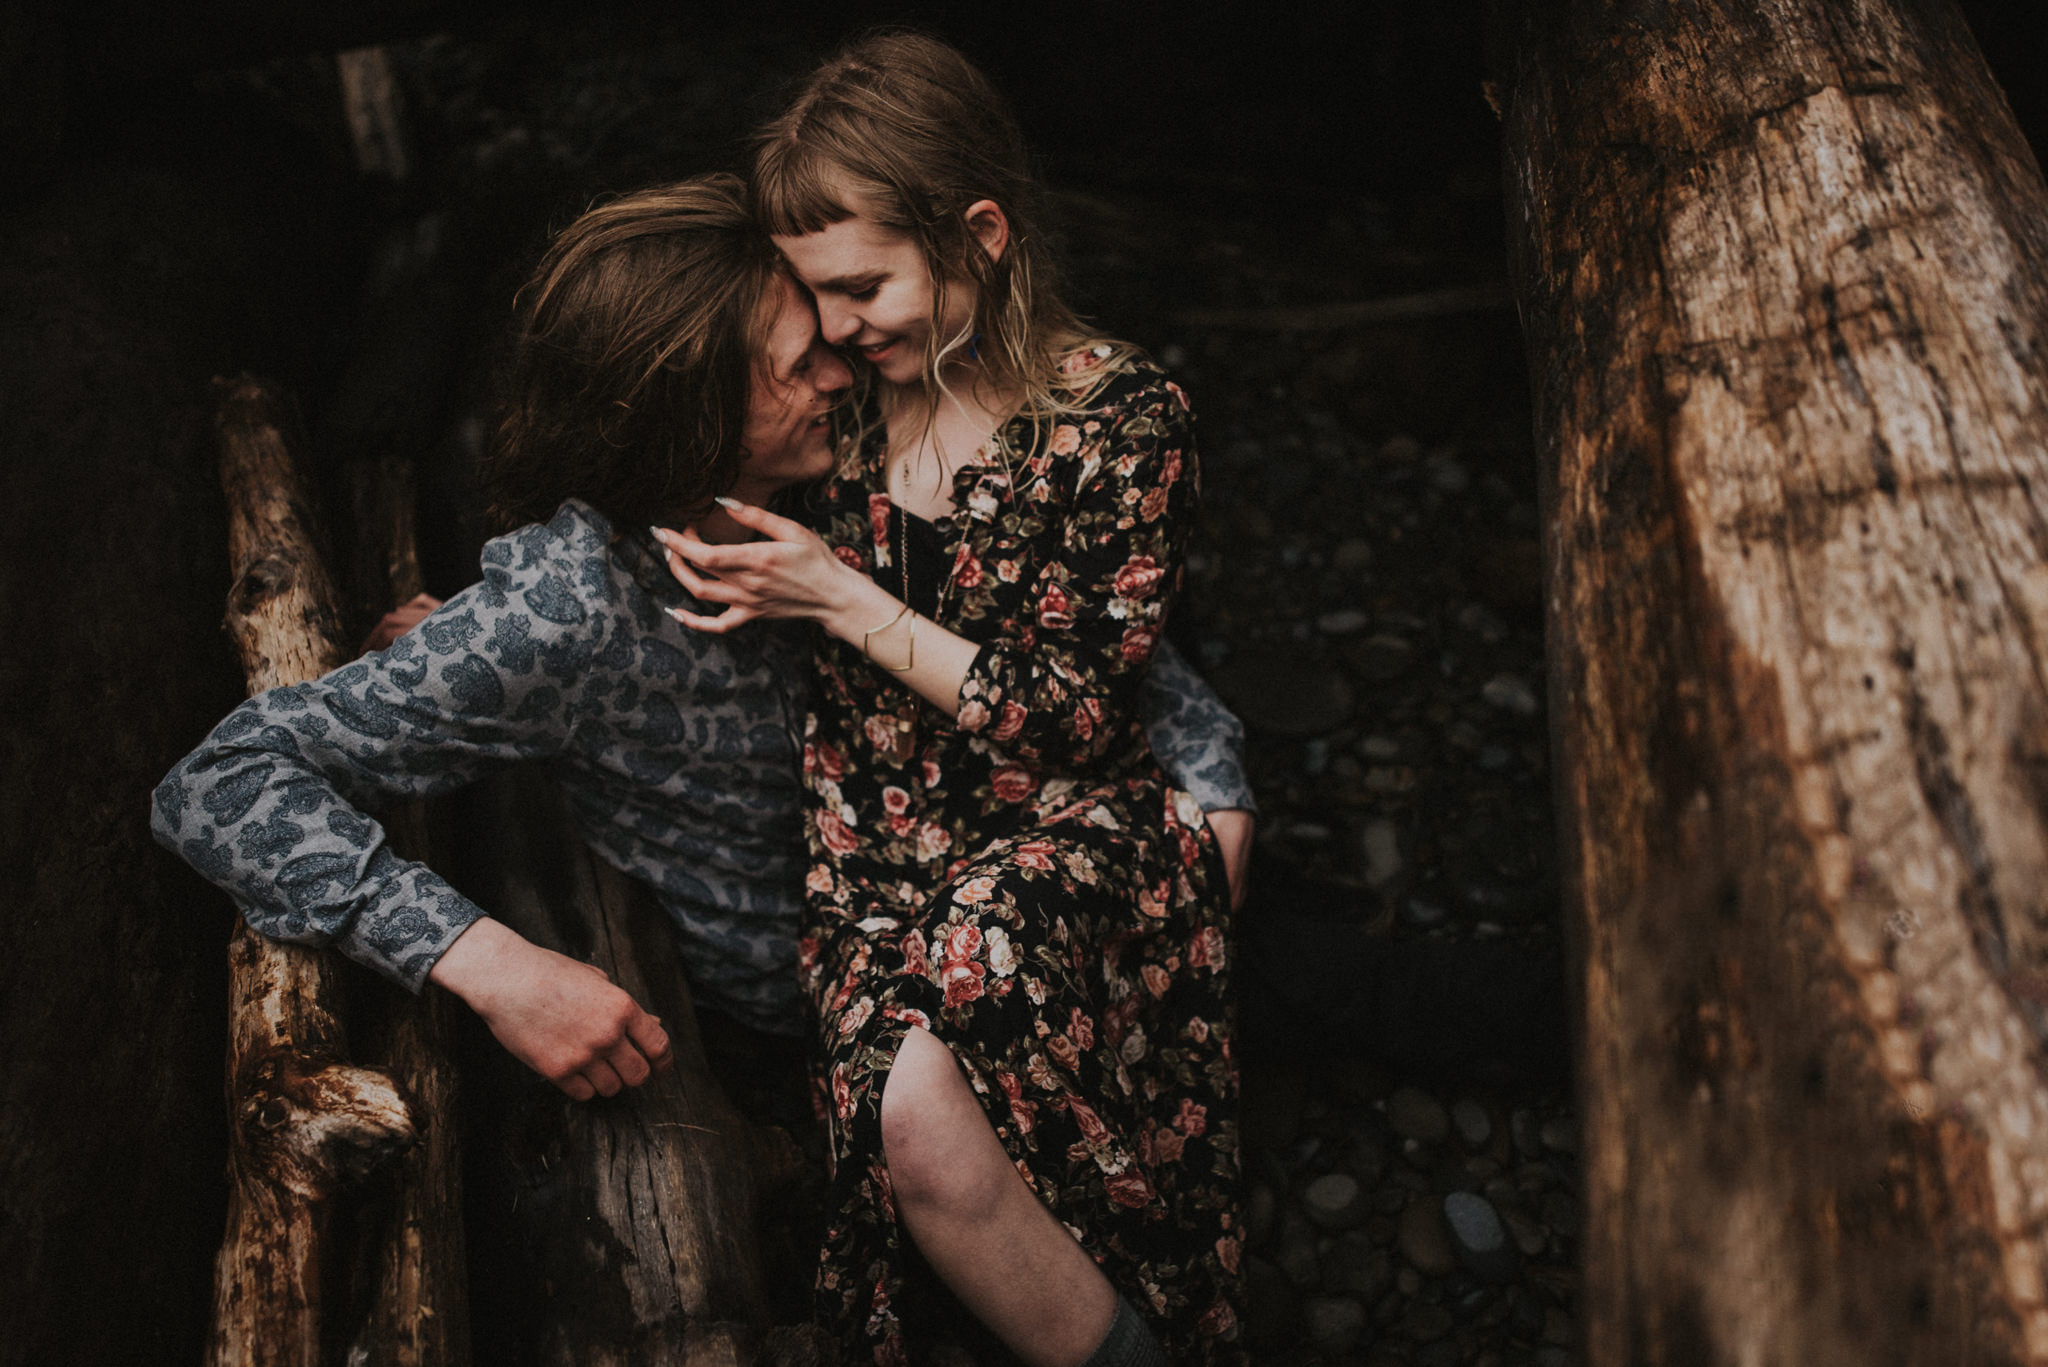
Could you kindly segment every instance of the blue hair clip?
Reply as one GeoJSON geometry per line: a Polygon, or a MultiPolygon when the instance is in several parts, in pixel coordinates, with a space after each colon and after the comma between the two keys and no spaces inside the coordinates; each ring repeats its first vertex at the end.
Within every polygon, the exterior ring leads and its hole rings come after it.
{"type": "Polygon", "coordinates": [[[978,361],[978,344],[982,334],[977,332],[969,339],[968,356],[971,361],[978,361]]]}

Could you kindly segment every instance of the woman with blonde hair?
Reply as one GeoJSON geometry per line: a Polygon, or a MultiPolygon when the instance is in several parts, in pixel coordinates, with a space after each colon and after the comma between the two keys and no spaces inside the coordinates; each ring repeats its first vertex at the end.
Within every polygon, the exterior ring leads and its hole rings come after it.
{"type": "Polygon", "coordinates": [[[1134,348],[1092,333],[1060,299],[1020,132],[997,93],[963,56],[931,38],[895,33],[861,40],[818,70],[757,143],[755,211],[816,302],[823,336],[863,359],[856,434],[804,525],[755,509],[727,510],[762,540],[715,546],[692,531],[663,533],[677,577],[714,612],[676,614],[686,625],[721,633],[765,617],[823,624],[803,756],[811,853],[802,953],[836,1184],[818,1279],[819,1309],[849,1345],[878,1362],[906,1361],[927,1303],[912,1249],[996,1335],[1029,1364],[1239,1361],[1239,1180],[1227,986],[1229,893],[1215,835],[1196,802],[1168,782],[1147,746],[1134,704],[1179,584],[1197,486],[1192,419],[1186,397],[1134,348]]]}

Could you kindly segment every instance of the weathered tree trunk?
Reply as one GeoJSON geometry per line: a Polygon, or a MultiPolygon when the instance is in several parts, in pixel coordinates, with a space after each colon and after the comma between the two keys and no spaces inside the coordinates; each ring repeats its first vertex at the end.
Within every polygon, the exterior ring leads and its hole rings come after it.
{"type": "Polygon", "coordinates": [[[668,920],[644,888],[597,859],[576,837],[554,788],[536,773],[518,773],[483,787],[467,824],[480,843],[471,853],[481,870],[475,896],[508,924],[535,942],[596,964],[664,1023],[673,1043],[674,1069],[616,1097],[577,1104],[516,1064],[500,1069],[497,1157],[512,1199],[482,1218],[526,1263],[518,1280],[539,1286],[541,1297],[506,1314],[523,1320],[518,1337],[532,1345],[529,1361],[554,1367],[678,1367],[755,1361],[767,1314],[755,1227],[756,1166],[764,1146],[780,1132],[759,1132],[734,1111],[705,1064],[686,981],[668,920]]]}
{"type": "Polygon", "coordinates": [[[1950,0],[1550,0],[1512,9],[1504,97],[1513,262],[1533,374],[1548,516],[1552,712],[1582,998],[1587,1360],[1596,1367],[1669,1363],[2048,1363],[2041,1261],[2048,1204],[2048,686],[2048,191],[1950,0]]]}
{"type": "MultiPolygon", "coordinates": [[[[372,1203],[366,1306],[351,1343],[351,1360],[387,1367],[465,1367],[470,1360],[468,1300],[461,1157],[458,1145],[458,1080],[450,1053],[452,1008],[446,993],[431,989],[414,998],[396,986],[381,982],[357,984],[358,1020],[368,1013],[364,1055],[384,1068],[410,1104],[421,1141],[396,1164],[388,1199],[372,1203]]],[[[370,496],[359,503],[358,540],[373,551],[391,603],[402,603],[422,590],[414,527],[412,465],[400,457],[386,456],[370,470],[370,496]]],[[[426,814],[421,803],[408,803],[380,815],[388,836],[402,857],[431,863],[426,814]]]]}
{"type": "MultiPolygon", "coordinates": [[[[405,1102],[384,1074],[343,1063],[347,1046],[334,1003],[339,988],[332,955],[265,939],[239,924],[231,946],[229,1053],[230,1183],[227,1230],[216,1266],[214,1327],[209,1363],[314,1365],[321,1361],[323,1241],[329,1199],[344,1179],[362,1176],[415,1139],[405,1102]]],[[[224,386],[218,417],[222,483],[229,507],[230,556],[236,572],[226,624],[244,664],[251,692],[316,678],[343,662],[335,595],[318,556],[305,489],[286,442],[287,421],[277,398],[247,377],[224,386]]]]}

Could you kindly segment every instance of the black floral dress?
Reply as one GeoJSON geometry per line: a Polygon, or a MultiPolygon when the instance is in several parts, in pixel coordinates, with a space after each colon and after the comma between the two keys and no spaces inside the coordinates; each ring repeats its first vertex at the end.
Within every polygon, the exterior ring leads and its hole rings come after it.
{"type": "Polygon", "coordinates": [[[1035,442],[1024,418],[1008,434],[1026,458],[983,457],[956,472],[956,516],[935,524],[901,514],[883,492],[884,437],[877,431],[852,469],[823,489],[816,524],[840,557],[902,594],[921,612],[982,646],[963,684],[958,722],[919,699],[857,651],[825,637],[804,756],[811,855],[801,961],[820,1039],[819,1104],[831,1134],[833,1187],[817,1289],[821,1316],[857,1360],[907,1363],[906,1292],[921,1294],[881,1159],[880,1094],[905,1029],[921,1025],[952,1048],[1018,1170],[1153,1326],[1175,1362],[1240,1362],[1240,1181],[1228,982],[1228,901],[1222,864],[1197,802],[1165,781],[1145,742],[1134,701],[1179,582],[1198,481],[1186,396],[1148,363],[1079,351],[1066,368],[1093,397],[1035,442]]]}

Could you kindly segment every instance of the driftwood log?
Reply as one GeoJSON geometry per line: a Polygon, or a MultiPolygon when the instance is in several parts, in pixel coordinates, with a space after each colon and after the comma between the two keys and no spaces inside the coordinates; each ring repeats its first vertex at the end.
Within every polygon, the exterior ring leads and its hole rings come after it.
{"type": "MultiPolygon", "coordinates": [[[[331,1198],[344,1180],[365,1175],[416,1138],[406,1103],[385,1074],[345,1063],[346,1041],[335,1003],[340,989],[333,955],[264,939],[238,924],[230,949],[229,1102],[229,1185],[227,1230],[215,1268],[215,1312],[210,1364],[315,1364],[322,1361],[324,1240],[331,1198]]],[[[246,377],[222,386],[217,422],[234,581],[226,623],[244,665],[251,692],[317,678],[344,661],[334,592],[318,556],[307,494],[287,443],[288,417],[278,396],[246,377]]]]}
{"type": "Polygon", "coordinates": [[[503,1200],[480,1218],[496,1249],[524,1262],[507,1275],[539,1293],[505,1315],[517,1319],[524,1360],[545,1367],[710,1367],[758,1362],[768,1318],[755,1221],[759,1168],[785,1156],[790,1142],[775,1131],[757,1129],[735,1111],[706,1065],[687,983],[668,920],[646,889],[595,857],[576,835],[553,785],[538,773],[516,772],[463,795],[479,901],[529,940],[596,965],[662,1021],[673,1043],[674,1068],[616,1097],[578,1104],[501,1054],[490,1125],[503,1200]]]}
{"type": "Polygon", "coordinates": [[[2048,1199],[2048,386],[2048,191],[1970,34],[1948,0],[1544,0],[1499,12],[1512,266],[1529,349],[1547,509],[1551,701],[1579,983],[1586,1199],[1584,1338],[1593,1367],[1678,1364],[2048,1363],[2042,1260],[2048,1199]]]}
{"type": "MultiPolygon", "coordinates": [[[[467,1265],[459,1129],[459,1086],[451,1051],[454,1006],[445,992],[430,989],[416,997],[382,980],[356,983],[357,1033],[363,1056],[385,1070],[411,1106],[420,1142],[397,1161],[386,1184],[364,1214],[361,1304],[350,1343],[350,1361],[389,1367],[465,1367],[470,1360],[467,1265]]],[[[385,602],[402,603],[423,590],[415,531],[412,463],[389,455],[366,464],[366,488],[358,501],[357,538],[386,588],[385,602]]],[[[425,806],[408,802],[379,816],[398,854],[424,863],[434,860],[425,806]]]]}

